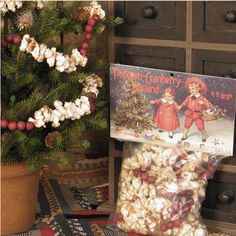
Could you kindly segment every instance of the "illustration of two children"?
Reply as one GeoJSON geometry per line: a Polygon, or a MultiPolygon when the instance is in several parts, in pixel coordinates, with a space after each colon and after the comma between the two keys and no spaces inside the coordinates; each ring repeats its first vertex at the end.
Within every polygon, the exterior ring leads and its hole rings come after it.
{"type": "Polygon", "coordinates": [[[169,132],[169,138],[173,138],[173,131],[179,128],[180,124],[179,120],[178,111],[182,109],[182,108],[186,108],[185,114],[185,118],[183,135],[181,140],[185,140],[188,136],[189,130],[193,123],[195,123],[198,129],[202,135],[202,142],[205,142],[207,137],[205,127],[204,121],[202,117],[202,111],[208,109],[213,108],[213,106],[203,95],[206,91],[206,85],[200,78],[196,77],[190,77],[185,82],[185,88],[190,94],[184,101],[180,106],[174,100],[175,95],[173,88],[167,88],[163,91],[162,98],[160,99],[150,101],[151,104],[157,105],[157,109],[153,117],[153,122],[160,131],[164,130],[169,132]]]}

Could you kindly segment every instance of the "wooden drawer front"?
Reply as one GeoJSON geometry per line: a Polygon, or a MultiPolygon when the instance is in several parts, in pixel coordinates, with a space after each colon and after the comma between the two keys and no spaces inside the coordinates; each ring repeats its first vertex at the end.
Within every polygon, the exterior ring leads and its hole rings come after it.
{"type": "Polygon", "coordinates": [[[171,70],[184,71],[185,69],[185,49],[175,48],[160,47],[148,46],[124,45],[118,44],[120,45],[115,45],[115,59],[116,63],[139,66],[155,68],[167,70],[171,70]]]}
{"type": "Polygon", "coordinates": [[[193,50],[192,65],[192,72],[194,73],[198,73],[210,75],[221,76],[226,76],[236,78],[236,52],[224,52],[218,51],[198,50],[193,50]]]}
{"type": "Polygon", "coordinates": [[[213,42],[224,43],[236,43],[236,2],[230,1],[215,1],[197,2],[196,0],[193,4],[193,41],[213,42]]]}
{"type": "Polygon", "coordinates": [[[115,31],[115,35],[120,36],[132,37],[145,38],[168,39],[185,40],[186,3],[183,1],[179,2],[171,1],[115,1],[115,15],[120,16],[124,18],[124,24],[118,27],[115,31]]]}
{"type": "Polygon", "coordinates": [[[202,216],[209,219],[228,222],[231,223],[236,223],[236,173],[216,172],[214,179],[209,181],[207,188],[206,197],[203,203],[202,208],[202,216]],[[231,200],[227,203],[223,203],[222,198],[219,200],[220,196],[223,192],[229,195],[230,193],[231,195],[231,200]]]}

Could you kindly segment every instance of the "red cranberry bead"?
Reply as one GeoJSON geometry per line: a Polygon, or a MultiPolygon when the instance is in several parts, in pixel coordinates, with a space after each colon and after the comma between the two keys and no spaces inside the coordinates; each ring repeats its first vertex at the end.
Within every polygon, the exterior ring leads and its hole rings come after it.
{"type": "Polygon", "coordinates": [[[161,224],[160,226],[160,230],[161,232],[165,232],[167,229],[167,228],[166,224],[161,224]]]}
{"type": "Polygon", "coordinates": [[[86,49],[87,50],[89,46],[90,45],[86,42],[85,41],[82,45],[82,49],[86,49]]]}
{"type": "Polygon", "coordinates": [[[27,122],[26,125],[26,130],[30,130],[34,129],[34,124],[31,122],[27,122]]]}
{"type": "Polygon", "coordinates": [[[116,215],[117,221],[122,221],[123,219],[123,215],[120,213],[119,213],[116,215]]]}
{"type": "Polygon", "coordinates": [[[95,108],[95,105],[92,103],[90,103],[90,111],[93,112],[95,108]]]}
{"type": "Polygon", "coordinates": [[[17,123],[14,121],[10,121],[8,124],[8,129],[12,131],[14,131],[17,127],[17,123]]]}
{"type": "Polygon", "coordinates": [[[148,182],[151,183],[155,183],[156,179],[156,176],[148,176],[148,182]]]}
{"type": "Polygon", "coordinates": [[[23,121],[19,121],[18,120],[17,125],[18,130],[24,130],[26,127],[26,123],[23,121]]]}
{"type": "Polygon", "coordinates": [[[93,31],[93,27],[89,25],[88,24],[85,28],[85,32],[90,33],[93,31]]]}
{"type": "Polygon", "coordinates": [[[96,94],[92,92],[89,96],[89,99],[93,101],[96,97],[96,94]]]}
{"type": "Polygon", "coordinates": [[[141,171],[138,167],[137,169],[134,169],[133,172],[134,176],[138,177],[141,171]]]}
{"type": "Polygon", "coordinates": [[[2,40],[1,43],[2,48],[7,48],[8,46],[8,42],[6,40],[2,40]]]}
{"type": "Polygon", "coordinates": [[[85,35],[85,39],[88,41],[92,40],[92,34],[90,33],[86,33],[85,35]]]}
{"type": "Polygon", "coordinates": [[[177,227],[181,225],[182,223],[183,222],[179,219],[173,221],[173,225],[177,227]]]}
{"type": "Polygon", "coordinates": [[[87,54],[87,50],[86,50],[82,48],[80,51],[80,53],[84,56],[88,55],[87,54]]]}
{"type": "Polygon", "coordinates": [[[100,17],[98,15],[95,15],[91,18],[94,19],[97,23],[100,19],[100,17]]]}
{"type": "Polygon", "coordinates": [[[1,120],[1,128],[4,129],[8,127],[8,121],[4,120],[1,120]]]}
{"type": "Polygon", "coordinates": [[[5,40],[9,43],[12,43],[13,41],[13,36],[14,35],[10,34],[8,35],[7,36],[5,40]]]}
{"type": "Polygon", "coordinates": [[[14,35],[13,38],[13,43],[16,44],[20,44],[21,40],[21,37],[18,35],[14,35]]]}
{"type": "Polygon", "coordinates": [[[143,172],[141,176],[142,181],[148,181],[148,174],[145,172],[143,172]]]}
{"type": "Polygon", "coordinates": [[[96,24],[96,21],[92,18],[88,20],[88,25],[93,26],[96,24]]]}

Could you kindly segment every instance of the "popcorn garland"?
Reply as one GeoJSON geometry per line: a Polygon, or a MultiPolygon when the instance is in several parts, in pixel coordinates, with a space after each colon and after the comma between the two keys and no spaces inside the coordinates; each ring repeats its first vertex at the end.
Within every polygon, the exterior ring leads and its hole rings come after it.
{"type": "Polygon", "coordinates": [[[26,52],[31,54],[36,61],[40,63],[45,59],[50,67],[55,66],[58,71],[62,72],[71,73],[77,70],[77,66],[85,67],[87,63],[88,59],[86,56],[89,45],[88,43],[92,40],[92,34],[93,28],[97,23],[99,21],[105,17],[105,12],[97,2],[98,1],[91,1],[89,7],[85,7],[86,10],[89,11],[91,17],[87,22],[85,29],[85,36],[80,51],[77,49],[73,49],[71,55],[63,55],[63,53],[56,52],[56,47],[51,48],[47,48],[47,44],[39,44],[34,38],[27,34],[23,36],[20,47],[20,51],[26,52]]]}
{"type": "MultiPolygon", "coordinates": [[[[16,12],[16,10],[21,8],[23,4],[24,1],[10,0],[3,0],[1,1],[0,2],[0,9],[3,14],[4,14],[10,11],[12,12],[16,12]]],[[[43,8],[45,4],[46,3],[43,3],[47,1],[36,1],[37,5],[36,5],[39,10],[43,8]]]]}
{"type": "Polygon", "coordinates": [[[4,0],[0,2],[0,8],[2,13],[4,14],[8,12],[9,11],[16,12],[16,10],[21,8],[23,4],[23,1],[16,1],[8,0],[4,0]]]}
{"type": "Polygon", "coordinates": [[[101,78],[94,74],[88,76],[83,83],[84,87],[82,90],[82,93],[91,93],[90,97],[84,96],[79,97],[73,102],[65,102],[64,104],[58,100],[54,101],[54,105],[55,109],[53,110],[46,105],[39,110],[34,113],[34,118],[29,117],[28,121],[33,123],[35,127],[39,128],[42,127],[46,127],[46,123],[52,122],[52,126],[56,128],[60,126],[60,121],[64,121],[66,119],[75,120],[79,120],[82,116],[90,114],[94,108],[93,101],[97,96],[99,92],[97,87],[102,87],[103,84],[101,78]]]}
{"type": "Polygon", "coordinates": [[[218,161],[222,157],[198,152],[185,152],[184,150],[158,147],[148,145],[144,146],[135,151],[133,149],[131,156],[124,159],[122,169],[119,186],[120,186],[119,196],[117,204],[117,214],[114,216],[118,226],[125,231],[151,235],[192,236],[203,236],[207,235],[205,226],[199,222],[200,210],[201,205],[199,199],[205,198],[205,188],[208,178],[213,177],[218,161]]]}

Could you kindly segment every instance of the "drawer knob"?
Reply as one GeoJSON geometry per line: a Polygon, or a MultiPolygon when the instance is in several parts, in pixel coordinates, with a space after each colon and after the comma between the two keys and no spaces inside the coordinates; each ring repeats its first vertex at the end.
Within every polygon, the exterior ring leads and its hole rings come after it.
{"type": "Polygon", "coordinates": [[[233,201],[235,196],[233,195],[235,195],[233,191],[224,191],[220,193],[219,193],[217,197],[218,197],[218,201],[222,204],[229,204],[233,201]]]}
{"type": "Polygon", "coordinates": [[[157,15],[157,9],[153,6],[147,6],[143,8],[142,13],[143,17],[148,19],[152,19],[156,17],[157,15]]]}
{"type": "Polygon", "coordinates": [[[236,23],[236,10],[231,10],[229,11],[224,14],[224,18],[226,22],[231,23],[236,23]]]}

